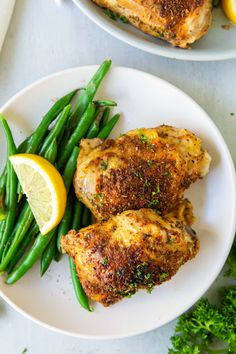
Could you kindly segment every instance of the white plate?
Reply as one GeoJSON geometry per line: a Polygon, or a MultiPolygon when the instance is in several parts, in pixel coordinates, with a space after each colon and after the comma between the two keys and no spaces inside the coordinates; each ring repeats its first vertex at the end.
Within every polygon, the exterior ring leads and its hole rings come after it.
{"type": "Polygon", "coordinates": [[[133,46],[148,52],[158,55],[175,59],[204,61],[213,60],[222,60],[236,58],[236,26],[231,25],[224,15],[221,9],[214,9],[213,14],[213,23],[207,35],[202,38],[191,46],[191,49],[182,49],[174,47],[162,40],[149,36],[129,25],[114,21],[104,14],[103,10],[97,6],[90,0],[73,0],[76,5],[92,20],[98,25],[115,37],[133,46]],[[230,26],[230,30],[226,30],[221,27],[226,24],[230,26]]]}
{"type": "MultiPolygon", "coordinates": [[[[234,169],[230,155],[221,135],[206,113],[188,96],[170,84],[154,76],[127,68],[115,67],[109,73],[99,91],[100,98],[110,98],[118,102],[118,108],[122,113],[122,117],[113,134],[113,137],[136,127],[153,127],[164,123],[191,129],[201,137],[213,159],[210,174],[203,180],[193,184],[187,194],[193,203],[197,220],[195,228],[201,241],[200,251],[196,259],[184,265],[172,280],[156,288],[151,295],[141,291],[130,299],[126,299],[108,309],[97,304],[93,313],[86,312],[76,302],[68,270],[67,257],[58,263],[54,262],[48,273],[40,280],[38,264],[31,269],[23,279],[11,286],[5,286],[3,276],[0,281],[0,290],[2,297],[18,311],[37,322],[60,332],[80,337],[99,338],[116,338],[138,334],[158,327],[174,319],[186,310],[203,295],[221,270],[230,249],[235,229],[235,180],[234,169]]],[[[60,96],[76,87],[83,87],[97,67],[90,66],[67,70],[46,78],[30,86],[11,99],[2,109],[8,119],[17,142],[21,141],[25,135],[29,134],[52,103],[51,98],[60,96]]],[[[1,144],[0,161],[5,158],[5,145],[1,144]]],[[[3,134],[0,130],[0,141],[3,142],[3,134]]]]}

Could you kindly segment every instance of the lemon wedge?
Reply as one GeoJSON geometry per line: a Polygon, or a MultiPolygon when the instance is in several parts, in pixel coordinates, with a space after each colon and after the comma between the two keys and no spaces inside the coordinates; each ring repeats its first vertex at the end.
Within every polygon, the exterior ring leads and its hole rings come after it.
{"type": "Polygon", "coordinates": [[[222,0],[222,7],[224,12],[227,17],[232,23],[236,25],[236,0],[222,0]]]}
{"type": "Polygon", "coordinates": [[[46,234],[59,224],[65,212],[66,200],[66,191],[62,177],[54,166],[45,159],[37,155],[31,154],[18,154],[9,157],[23,190],[24,194],[26,194],[29,205],[41,232],[42,236],[46,234]]]}

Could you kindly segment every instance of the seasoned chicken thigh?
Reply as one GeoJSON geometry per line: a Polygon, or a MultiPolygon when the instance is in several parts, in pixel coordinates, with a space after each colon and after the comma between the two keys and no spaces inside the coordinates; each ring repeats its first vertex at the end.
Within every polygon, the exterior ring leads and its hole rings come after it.
{"type": "Polygon", "coordinates": [[[74,180],[74,185],[77,197],[90,209],[97,219],[106,219],[125,210],[137,210],[143,208],[157,209],[161,213],[166,213],[175,207],[183,197],[184,191],[198,178],[202,178],[208,172],[210,161],[210,156],[201,146],[201,140],[188,130],[175,128],[170,126],[161,126],[153,129],[138,129],[131,131],[115,140],[110,139],[103,141],[98,139],[82,140],[81,145],[81,151],[77,161],[77,169],[74,180]]]}
{"type": "Polygon", "coordinates": [[[192,221],[191,208],[186,204],[187,210],[183,203],[179,211],[183,218],[177,218],[174,213],[161,217],[152,209],[143,209],[136,211],[126,211],[116,216],[111,217],[108,221],[94,224],[77,232],[73,230],[61,238],[61,246],[63,251],[68,253],[74,260],[79,278],[84,289],[89,298],[108,306],[120,300],[124,297],[133,295],[139,289],[143,288],[150,292],[154,286],[170,279],[182,265],[195,256],[200,245],[193,230],[184,220],[188,214],[188,221],[192,221]]]}
{"type": "Polygon", "coordinates": [[[208,30],[211,24],[212,16],[211,12],[212,8],[212,0],[92,0],[98,5],[102,7],[113,11],[119,15],[125,18],[134,26],[151,35],[165,40],[171,43],[175,46],[186,48],[191,44],[203,36],[208,30]]]}

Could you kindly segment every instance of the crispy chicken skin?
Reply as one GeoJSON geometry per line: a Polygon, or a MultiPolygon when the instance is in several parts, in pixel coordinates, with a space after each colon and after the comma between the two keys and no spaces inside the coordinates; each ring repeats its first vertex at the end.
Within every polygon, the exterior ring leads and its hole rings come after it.
{"type": "Polygon", "coordinates": [[[171,43],[172,45],[186,48],[191,44],[203,36],[208,30],[211,24],[212,16],[211,12],[212,8],[212,0],[92,0],[98,5],[104,8],[110,9],[119,15],[127,18],[132,25],[153,36],[161,38],[171,43]]]}
{"type": "Polygon", "coordinates": [[[202,178],[208,172],[210,161],[210,156],[201,146],[201,140],[188,130],[175,128],[170,126],[162,126],[151,129],[138,129],[131,131],[117,139],[110,139],[103,141],[98,139],[82,140],[80,147],[81,151],[77,161],[77,169],[74,179],[74,184],[76,195],[92,212],[97,219],[101,220],[126,210],[137,210],[143,208],[150,208],[157,209],[162,213],[166,213],[175,207],[183,197],[184,191],[198,178],[202,178]]]}
{"type": "Polygon", "coordinates": [[[176,217],[174,213],[161,217],[152,209],[142,209],[137,211],[126,211],[116,216],[111,217],[108,221],[94,224],[79,231],[72,230],[61,239],[61,246],[63,251],[68,253],[74,260],[79,278],[84,289],[89,298],[106,306],[113,304],[125,297],[130,296],[142,288],[151,291],[154,286],[170,279],[182,265],[195,256],[200,245],[193,230],[184,222],[176,217]]]}

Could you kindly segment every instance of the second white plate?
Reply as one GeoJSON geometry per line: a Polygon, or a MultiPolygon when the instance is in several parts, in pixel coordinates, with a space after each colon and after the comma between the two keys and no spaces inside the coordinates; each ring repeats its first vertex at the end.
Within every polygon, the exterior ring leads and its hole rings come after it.
{"type": "Polygon", "coordinates": [[[102,28],[115,37],[133,46],[148,52],[154,54],[175,59],[203,61],[215,60],[222,60],[236,58],[236,27],[231,24],[224,15],[221,9],[214,9],[213,14],[213,20],[212,25],[208,33],[202,38],[193,44],[190,49],[183,49],[174,47],[164,41],[145,34],[132,26],[115,21],[106,16],[103,10],[96,5],[90,0],[73,0],[76,5],[93,21],[102,28]],[[229,26],[229,30],[224,29],[224,25],[229,26]]]}
{"type": "MultiPolygon", "coordinates": [[[[37,263],[16,285],[8,286],[4,284],[4,277],[0,277],[0,295],[17,310],[33,320],[49,328],[74,336],[90,338],[116,338],[138,334],[159,327],[175,318],[185,311],[200,298],[212,283],[222,268],[231,246],[235,229],[235,175],[231,158],[223,138],[206,113],[189,97],[178,89],[163,80],[145,73],[127,68],[115,67],[108,74],[97,97],[114,99],[118,104],[118,109],[122,114],[122,118],[112,135],[116,136],[131,129],[139,127],[154,127],[164,123],[190,129],[201,137],[204,145],[209,151],[213,160],[209,175],[204,179],[192,185],[187,194],[193,204],[197,220],[194,226],[201,243],[200,251],[196,258],[184,265],[172,280],[156,288],[151,295],[142,290],[130,299],[126,299],[108,309],[96,304],[94,313],[88,313],[79,306],[74,296],[66,257],[59,263],[54,262],[44,277],[40,280],[39,267],[37,263]]],[[[72,69],[58,73],[35,83],[11,99],[1,110],[8,119],[17,142],[21,141],[39,122],[42,116],[52,104],[52,98],[61,96],[76,87],[84,87],[97,68],[93,66],[72,69]]],[[[2,143],[0,153],[0,161],[5,161],[6,146],[2,143]]],[[[2,129],[0,131],[0,142],[4,141],[2,129]]]]}

